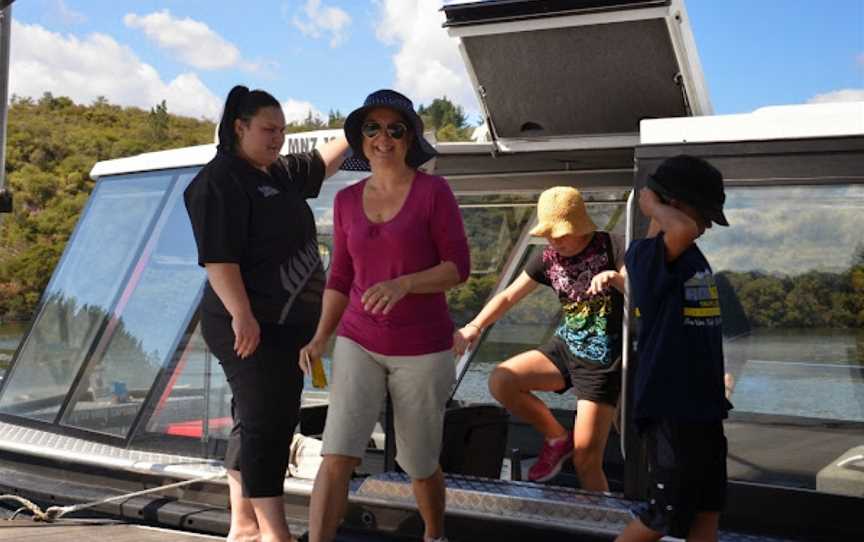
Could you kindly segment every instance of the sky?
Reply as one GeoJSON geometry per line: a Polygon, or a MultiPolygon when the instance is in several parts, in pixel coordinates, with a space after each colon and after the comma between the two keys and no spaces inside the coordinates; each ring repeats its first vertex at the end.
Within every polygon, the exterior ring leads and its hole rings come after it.
{"type": "MultiPolygon", "coordinates": [[[[310,111],[325,118],[329,110],[352,111],[373,90],[388,87],[403,91],[419,105],[445,95],[464,108],[476,123],[478,107],[455,42],[443,28],[442,0],[148,0],[18,0],[13,6],[10,82],[10,94],[37,98],[47,91],[86,104],[103,95],[112,103],[149,108],[165,99],[169,112],[217,120],[227,91],[237,83],[268,90],[282,103],[288,121],[302,119],[310,111]]],[[[762,106],[827,101],[864,100],[864,0],[688,0],[686,5],[713,107],[717,114],[749,112],[762,106]]]]}

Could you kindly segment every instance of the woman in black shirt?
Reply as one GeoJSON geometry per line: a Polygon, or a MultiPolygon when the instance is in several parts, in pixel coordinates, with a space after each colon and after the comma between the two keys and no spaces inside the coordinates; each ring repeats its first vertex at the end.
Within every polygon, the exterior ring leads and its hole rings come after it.
{"type": "Polygon", "coordinates": [[[283,485],[293,433],[298,420],[303,377],[296,363],[299,349],[311,339],[319,318],[325,273],[318,252],[314,216],[305,199],[317,197],[323,180],[339,169],[348,146],[343,136],[310,153],[281,156],[285,121],[279,102],[266,92],[235,85],[227,97],[219,129],[219,143],[216,156],[194,178],[184,194],[198,249],[199,264],[206,268],[208,279],[201,306],[202,333],[209,348],[219,360],[232,391],[232,412],[234,423],[226,454],[232,513],[229,541],[258,536],[264,541],[292,541],[284,516],[283,485]]]}

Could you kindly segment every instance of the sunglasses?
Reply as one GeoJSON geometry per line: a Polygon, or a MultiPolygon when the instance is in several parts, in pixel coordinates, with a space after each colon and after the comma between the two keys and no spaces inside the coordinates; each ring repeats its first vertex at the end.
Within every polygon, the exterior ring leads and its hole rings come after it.
{"type": "MultiPolygon", "coordinates": [[[[402,122],[397,122],[386,126],[386,130],[390,137],[397,140],[402,139],[408,131],[408,128],[406,124],[402,122]]],[[[371,139],[375,137],[385,128],[379,122],[370,121],[363,124],[361,128],[361,132],[366,138],[371,139]]]]}

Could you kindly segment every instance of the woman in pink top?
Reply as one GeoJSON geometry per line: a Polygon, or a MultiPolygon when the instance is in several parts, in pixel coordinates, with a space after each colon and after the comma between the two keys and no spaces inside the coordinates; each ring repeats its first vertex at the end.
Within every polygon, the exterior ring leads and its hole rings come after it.
{"type": "Polygon", "coordinates": [[[393,90],[381,90],[369,95],[363,106],[348,115],[344,131],[356,157],[368,160],[372,176],[338,193],[334,207],[334,250],[331,262],[331,272],[323,298],[323,311],[313,340],[300,351],[300,365],[308,372],[307,360],[320,358],[331,335],[338,329],[334,353],[329,406],[323,441],[323,461],[315,481],[310,508],[310,542],[331,541],[346,508],[349,481],[354,468],[359,465],[388,391],[393,404],[398,463],[412,479],[415,497],[425,524],[425,540],[443,540],[444,484],[439,462],[445,404],[455,379],[454,360],[451,352],[453,327],[444,292],[467,279],[469,271],[469,251],[458,206],[446,180],[417,171],[417,167],[432,158],[436,151],[423,137],[423,124],[409,99],[393,90]]]}

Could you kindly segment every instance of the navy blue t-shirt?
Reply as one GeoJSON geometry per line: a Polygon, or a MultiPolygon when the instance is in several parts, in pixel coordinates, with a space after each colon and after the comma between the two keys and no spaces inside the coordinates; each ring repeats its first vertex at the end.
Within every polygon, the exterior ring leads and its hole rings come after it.
{"type": "Polygon", "coordinates": [[[662,231],[657,237],[633,241],[626,254],[626,266],[630,283],[630,292],[637,310],[639,328],[637,349],[639,360],[634,382],[634,416],[637,424],[653,419],[667,418],[691,421],[718,421],[725,418],[732,405],[725,399],[721,320],[717,289],[709,263],[695,244],[687,248],[675,261],[667,262],[662,231]]]}

